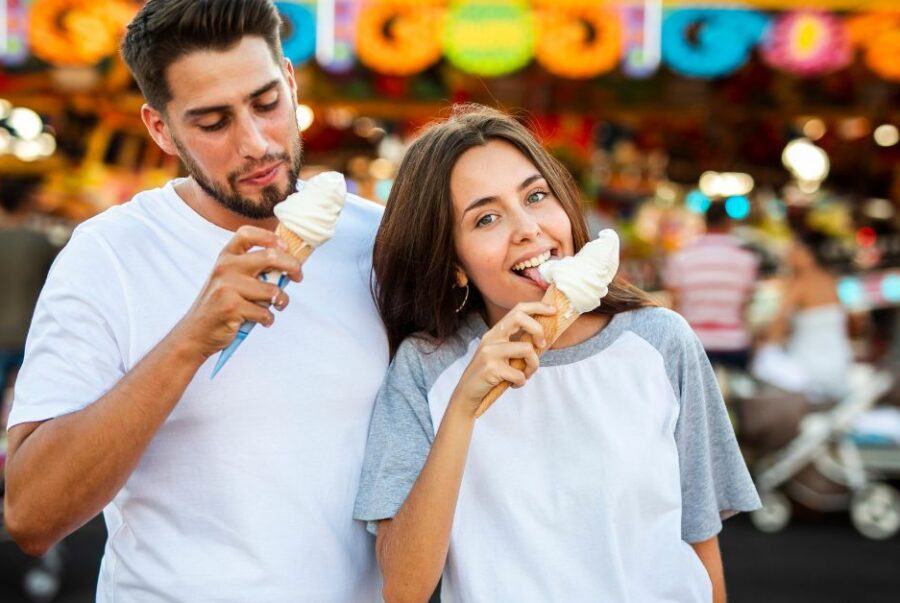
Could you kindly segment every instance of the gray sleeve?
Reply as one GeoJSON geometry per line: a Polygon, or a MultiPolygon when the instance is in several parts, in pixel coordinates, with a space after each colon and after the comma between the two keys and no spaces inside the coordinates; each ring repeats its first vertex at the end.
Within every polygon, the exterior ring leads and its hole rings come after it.
{"type": "Polygon", "coordinates": [[[405,500],[423,467],[434,438],[434,431],[427,399],[427,390],[421,355],[409,338],[402,344],[390,366],[384,382],[377,396],[370,428],[359,489],[355,503],[354,518],[368,522],[369,530],[375,533],[376,521],[393,517],[405,500]]]}
{"type": "Polygon", "coordinates": [[[680,406],[679,417],[674,431],[679,456],[682,498],[682,537],[687,542],[699,542],[709,539],[720,532],[723,519],[742,511],[749,511],[759,508],[760,501],[742,456],[712,368],[699,340],[683,320],[681,328],[674,329],[673,338],[680,340],[676,353],[665,360],[674,364],[669,370],[680,406]]]}

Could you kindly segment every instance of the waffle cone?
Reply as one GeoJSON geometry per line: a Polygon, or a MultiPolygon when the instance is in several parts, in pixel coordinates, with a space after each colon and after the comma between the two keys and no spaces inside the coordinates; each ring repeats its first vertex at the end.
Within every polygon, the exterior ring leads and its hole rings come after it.
{"type": "Polygon", "coordinates": [[[294,257],[302,263],[304,263],[314,249],[314,248],[297,235],[292,231],[279,222],[274,233],[288,244],[288,252],[294,257]]]}
{"type": "MultiPolygon", "coordinates": [[[[545,293],[542,302],[555,307],[557,311],[553,316],[539,315],[533,317],[543,328],[547,346],[540,348],[534,347],[539,356],[555,342],[567,328],[571,326],[580,315],[573,307],[568,299],[555,285],[551,285],[545,293]]],[[[484,398],[476,411],[476,417],[480,417],[511,384],[505,381],[493,388],[484,398]]],[[[524,359],[516,358],[509,363],[516,369],[523,370],[526,365],[524,359]]],[[[526,334],[521,340],[532,343],[530,335],[526,334]]]]}

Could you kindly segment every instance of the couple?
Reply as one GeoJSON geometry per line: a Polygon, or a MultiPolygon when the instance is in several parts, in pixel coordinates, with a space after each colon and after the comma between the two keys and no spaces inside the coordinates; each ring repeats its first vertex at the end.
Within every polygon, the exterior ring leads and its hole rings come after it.
{"type": "Polygon", "coordinates": [[[642,293],[616,280],[597,312],[584,315],[540,361],[517,334],[543,335],[532,315],[549,313],[539,288],[510,268],[547,250],[560,257],[574,254],[588,239],[571,178],[516,121],[485,108],[468,108],[426,130],[405,157],[382,220],[377,206],[348,197],[334,237],[301,269],[273,232],[272,207],[295,189],[302,148],[294,119],[296,80],[280,49],[278,15],[270,0],[149,0],[130,25],[122,51],[147,100],[141,115],[155,143],[184,162],[191,176],[150,191],[81,225],[56,263],[37,307],[11,417],[6,509],[9,529],[27,552],[38,554],[103,510],[109,534],[100,574],[98,601],[368,602],[426,600],[442,575],[444,601],[723,601],[724,587],[717,539],[722,517],[758,504],[703,350],[680,317],[652,305],[642,293]],[[208,377],[216,354],[231,342],[244,319],[274,328],[257,329],[214,381],[208,377]],[[475,407],[492,385],[504,380],[520,385],[529,385],[509,393],[475,423],[475,407]],[[269,269],[283,271],[295,282],[283,291],[256,278],[269,269]],[[512,357],[526,360],[524,372],[509,367],[512,357]],[[368,287],[374,265],[376,303],[368,287]]]}

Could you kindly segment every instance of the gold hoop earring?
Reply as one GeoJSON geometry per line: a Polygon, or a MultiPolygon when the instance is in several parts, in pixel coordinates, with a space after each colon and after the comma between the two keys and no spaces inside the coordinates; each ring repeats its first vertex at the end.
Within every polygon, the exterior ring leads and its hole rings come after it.
{"type": "Polygon", "coordinates": [[[468,282],[465,286],[465,291],[464,298],[461,304],[455,309],[455,313],[457,313],[457,314],[463,309],[467,302],[469,294],[469,287],[468,282]]]}

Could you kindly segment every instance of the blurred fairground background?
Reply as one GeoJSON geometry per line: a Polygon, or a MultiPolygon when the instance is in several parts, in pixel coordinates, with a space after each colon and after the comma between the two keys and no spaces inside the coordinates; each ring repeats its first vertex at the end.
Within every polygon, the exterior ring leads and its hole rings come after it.
{"type": "MultiPolygon", "coordinates": [[[[727,521],[722,540],[731,601],[900,601],[900,418],[896,380],[900,349],[900,4],[896,0],[720,1],[459,0],[276,1],[284,20],[284,52],[296,67],[305,158],[304,176],[329,168],[344,172],[353,193],[384,204],[403,151],[418,128],[460,102],[478,102],[512,111],[530,125],[576,179],[591,228],[614,227],[623,239],[622,270],[630,280],[681,312],[685,298],[694,299],[698,329],[744,328],[753,342],[739,346],[753,361],[715,362],[736,429],[766,505],[760,513],[727,521]],[[814,351],[821,366],[834,367],[839,387],[818,387],[804,370],[802,349],[817,345],[811,332],[839,329],[814,351]],[[711,282],[737,248],[751,253],[755,268],[746,279],[711,282]],[[703,259],[703,233],[727,238],[735,247],[703,259]],[[740,324],[716,324],[716,316],[737,299],[740,324]]],[[[183,173],[181,166],[152,143],[138,115],[143,100],[117,53],[118,40],[140,3],[123,0],[0,0],[0,354],[4,400],[8,403],[21,343],[46,266],[79,222],[183,173]]],[[[95,519],[44,560],[29,560],[0,534],[0,600],[91,601],[104,529],[95,519]]]]}

